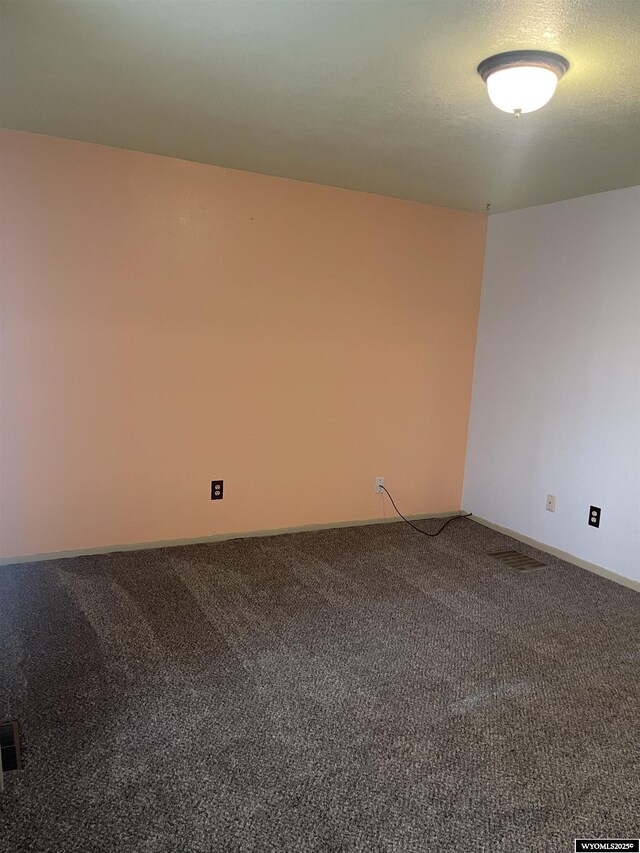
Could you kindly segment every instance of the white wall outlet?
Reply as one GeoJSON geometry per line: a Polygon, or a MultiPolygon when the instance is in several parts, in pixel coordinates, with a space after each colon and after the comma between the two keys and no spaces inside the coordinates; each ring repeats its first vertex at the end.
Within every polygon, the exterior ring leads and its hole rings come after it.
{"type": "Polygon", "coordinates": [[[377,477],[375,480],[375,493],[379,494],[383,493],[384,477],[377,477]]]}
{"type": "Polygon", "coordinates": [[[547,495],[546,502],[546,510],[550,512],[555,512],[556,508],[556,495],[547,495]]]}

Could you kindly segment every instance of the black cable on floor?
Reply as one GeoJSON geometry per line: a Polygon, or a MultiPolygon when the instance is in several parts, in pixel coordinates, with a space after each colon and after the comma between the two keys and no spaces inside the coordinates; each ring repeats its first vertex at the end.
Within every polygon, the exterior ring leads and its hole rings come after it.
{"type": "Polygon", "coordinates": [[[400,517],[404,521],[417,532],[429,537],[436,537],[441,533],[448,524],[457,519],[470,517],[472,513],[461,514],[448,518],[437,531],[432,533],[422,530],[405,517],[399,510],[394,501],[391,495],[384,485],[379,486],[388,496],[396,512],[400,517]]]}

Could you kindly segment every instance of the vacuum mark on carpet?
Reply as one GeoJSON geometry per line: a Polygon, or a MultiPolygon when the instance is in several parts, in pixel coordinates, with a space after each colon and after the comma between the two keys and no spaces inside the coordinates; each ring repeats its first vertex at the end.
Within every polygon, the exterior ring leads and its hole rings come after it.
{"type": "Polygon", "coordinates": [[[150,668],[157,672],[161,667],[163,657],[149,626],[126,592],[111,579],[100,575],[82,576],[57,569],[58,576],[62,585],[77,603],[96,635],[103,654],[103,664],[110,669],[114,669],[129,675],[139,675],[150,668]]]}

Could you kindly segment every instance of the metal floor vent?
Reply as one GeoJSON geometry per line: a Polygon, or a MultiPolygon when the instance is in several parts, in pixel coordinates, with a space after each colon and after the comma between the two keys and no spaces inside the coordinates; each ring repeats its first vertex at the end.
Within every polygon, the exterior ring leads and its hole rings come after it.
{"type": "Polygon", "coordinates": [[[19,724],[17,720],[0,721],[0,792],[3,788],[3,773],[7,773],[15,770],[21,770],[23,766],[22,761],[20,734],[19,724]]]}
{"type": "Polygon", "coordinates": [[[488,552],[488,555],[505,563],[511,567],[521,571],[544,566],[547,565],[520,552],[513,550],[504,551],[488,552]]]}

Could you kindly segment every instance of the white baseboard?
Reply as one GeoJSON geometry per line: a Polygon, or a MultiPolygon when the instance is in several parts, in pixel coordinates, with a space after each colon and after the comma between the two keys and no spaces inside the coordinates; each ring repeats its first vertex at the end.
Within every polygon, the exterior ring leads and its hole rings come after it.
{"type": "Polygon", "coordinates": [[[487,527],[538,549],[572,564],[634,590],[640,592],[640,582],[613,572],[596,564],[591,563],[576,556],[531,538],[515,531],[474,515],[473,517],[475,521],[487,527]]]}
{"type": "MultiPolygon", "coordinates": [[[[183,546],[235,539],[272,536],[309,531],[392,523],[400,523],[401,519],[390,517],[304,525],[285,528],[224,533],[199,537],[113,545],[82,549],[8,557],[0,557],[0,566],[120,552],[183,546]]],[[[626,577],[520,533],[475,515],[473,520],[487,527],[566,561],[572,564],[639,592],[640,582],[626,577]]],[[[411,520],[417,520],[446,517],[460,514],[460,509],[447,512],[406,516],[411,520]]]]}
{"type": "MultiPolygon", "coordinates": [[[[112,545],[81,549],[0,558],[0,566],[18,564],[119,552],[174,547],[235,539],[272,536],[309,531],[390,523],[398,523],[402,521],[394,515],[389,517],[305,525],[275,529],[223,533],[200,537],[112,545]]],[[[440,513],[415,515],[408,515],[407,519],[416,520],[438,518],[460,514],[460,509],[440,513]]]]}

